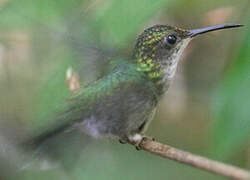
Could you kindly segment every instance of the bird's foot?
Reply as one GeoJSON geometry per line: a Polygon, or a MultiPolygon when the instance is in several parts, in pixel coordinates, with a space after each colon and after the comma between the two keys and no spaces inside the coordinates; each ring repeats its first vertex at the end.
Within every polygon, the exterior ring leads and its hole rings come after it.
{"type": "Polygon", "coordinates": [[[119,139],[119,142],[122,144],[126,144],[128,142],[122,139],[119,139]]]}
{"type": "Polygon", "coordinates": [[[139,134],[135,134],[133,135],[128,138],[131,143],[134,144],[134,145],[137,150],[141,150],[141,146],[140,146],[142,141],[145,139],[149,139],[153,141],[155,141],[155,139],[151,137],[145,135],[139,134]]]}

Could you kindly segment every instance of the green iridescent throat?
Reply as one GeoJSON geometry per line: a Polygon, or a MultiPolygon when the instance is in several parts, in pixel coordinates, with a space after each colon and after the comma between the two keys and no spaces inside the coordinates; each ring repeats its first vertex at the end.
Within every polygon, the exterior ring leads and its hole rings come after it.
{"type": "Polygon", "coordinates": [[[137,69],[135,69],[139,72],[143,72],[146,73],[148,77],[152,80],[158,80],[157,83],[158,85],[161,82],[160,79],[163,75],[163,70],[161,69],[159,64],[157,64],[155,59],[145,56],[141,57],[140,56],[137,60],[137,69]]]}
{"type": "Polygon", "coordinates": [[[161,64],[157,63],[156,54],[156,50],[158,42],[162,40],[162,38],[167,35],[166,34],[167,32],[165,28],[159,27],[160,28],[156,28],[144,31],[138,38],[137,43],[135,47],[135,56],[137,67],[137,71],[146,73],[149,78],[149,79],[153,80],[156,85],[161,85],[162,82],[161,79],[163,76],[163,70],[160,65],[161,64]]]}

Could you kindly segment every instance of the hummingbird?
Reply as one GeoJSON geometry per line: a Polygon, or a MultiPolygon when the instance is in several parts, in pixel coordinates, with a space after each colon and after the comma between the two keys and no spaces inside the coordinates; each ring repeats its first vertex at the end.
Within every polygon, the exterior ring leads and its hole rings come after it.
{"type": "Polygon", "coordinates": [[[123,143],[133,143],[138,150],[141,141],[145,136],[145,131],[152,120],[158,105],[162,97],[167,91],[173,79],[182,53],[191,40],[198,35],[217,30],[230,28],[234,28],[244,26],[240,24],[222,24],[198,29],[187,30],[167,25],[155,25],[144,30],[138,37],[136,41],[132,56],[128,58],[120,57],[116,58],[109,63],[109,67],[104,76],[84,87],[69,100],[64,111],[57,119],[60,125],[56,127],[53,127],[43,133],[31,138],[28,143],[38,146],[47,140],[61,133],[73,130],[81,131],[95,138],[107,138],[116,139],[123,143]]]}

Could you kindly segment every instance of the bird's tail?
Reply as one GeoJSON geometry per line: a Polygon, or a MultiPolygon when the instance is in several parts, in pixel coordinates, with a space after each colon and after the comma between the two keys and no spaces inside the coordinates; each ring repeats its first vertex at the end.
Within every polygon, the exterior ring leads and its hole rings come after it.
{"type": "Polygon", "coordinates": [[[65,110],[60,111],[57,115],[52,118],[52,122],[55,122],[46,127],[38,133],[34,135],[34,134],[30,136],[22,144],[23,147],[31,147],[35,148],[40,146],[40,145],[53,138],[65,132],[68,132],[74,129],[73,126],[76,121],[80,121],[82,117],[82,113],[77,104],[71,101],[70,102],[67,106],[68,107],[62,108],[65,110]]]}

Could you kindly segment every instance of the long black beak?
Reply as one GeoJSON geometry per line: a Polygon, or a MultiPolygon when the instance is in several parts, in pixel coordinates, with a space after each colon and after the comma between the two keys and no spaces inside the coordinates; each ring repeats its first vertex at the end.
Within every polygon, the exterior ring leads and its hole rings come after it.
{"type": "Polygon", "coordinates": [[[190,30],[188,34],[189,37],[193,37],[197,35],[209,32],[218,30],[223,29],[230,28],[234,28],[244,26],[240,24],[222,24],[220,25],[210,26],[208,27],[197,29],[190,30]]]}

